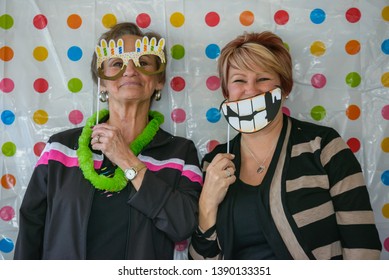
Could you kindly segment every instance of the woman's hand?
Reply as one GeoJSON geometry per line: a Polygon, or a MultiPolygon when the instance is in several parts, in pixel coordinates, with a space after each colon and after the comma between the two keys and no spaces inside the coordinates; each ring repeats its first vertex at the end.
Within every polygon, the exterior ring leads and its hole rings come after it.
{"type": "Polygon", "coordinates": [[[235,166],[233,162],[234,155],[225,153],[216,155],[210,164],[206,168],[206,175],[199,202],[199,225],[201,229],[206,230],[213,226],[215,224],[217,211],[219,205],[223,200],[227,192],[230,185],[236,181],[235,172],[235,166]]]}

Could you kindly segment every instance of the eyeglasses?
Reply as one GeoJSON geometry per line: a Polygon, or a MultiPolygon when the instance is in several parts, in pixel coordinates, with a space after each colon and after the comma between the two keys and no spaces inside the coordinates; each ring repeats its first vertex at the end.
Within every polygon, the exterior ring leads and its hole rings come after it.
{"type": "Polygon", "coordinates": [[[122,76],[126,69],[130,60],[132,60],[137,71],[138,71],[146,75],[154,75],[165,71],[166,63],[165,56],[163,50],[165,41],[162,37],[158,43],[154,36],[149,42],[149,38],[145,36],[141,39],[137,39],[135,43],[135,52],[123,52],[124,48],[124,44],[122,39],[118,39],[117,46],[114,40],[110,40],[108,46],[106,41],[102,39],[99,46],[96,47],[97,63],[98,76],[103,79],[111,80],[115,80],[121,76],[122,76]]]}

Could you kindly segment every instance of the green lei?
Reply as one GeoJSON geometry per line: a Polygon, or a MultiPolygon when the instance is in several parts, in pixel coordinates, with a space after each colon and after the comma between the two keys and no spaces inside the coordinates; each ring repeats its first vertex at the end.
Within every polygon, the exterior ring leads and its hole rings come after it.
{"type": "MultiPolygon", "coordinates": [[[[122,190],[127,184],[127,180],[122,169],[116,168],[115,172],[113,177],[109,178],[101,174],[100,175],[94,170],[93,154],[89,146],[91,140],[92,128],[95,124],[96,117],[96,113],[88,119],[79,138],[79,146],[77,150],[77,154],[80,168],[82,171],[85,178],[91,182],[91,183],[96,189],[105,190],[112,192],[117,192],[122,190]]],[[[131,151],[137,156],[145,146],[151,142],[158,130],[160,126],[164,121],[164,116],[160,113],[156,111],[149,111],[149,116],[152,118],[140,135],[130,144],[131,151]]],[[[100,118],[101,119],[108,115],[109,111],[105,109],[99,112],[100,118]]]]}

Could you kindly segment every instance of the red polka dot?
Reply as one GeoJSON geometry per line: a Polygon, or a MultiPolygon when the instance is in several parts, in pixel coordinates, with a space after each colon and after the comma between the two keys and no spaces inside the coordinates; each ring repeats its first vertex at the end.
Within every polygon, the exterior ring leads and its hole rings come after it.
{"type": "Polygon", "coordinates": [[[205,17],[205,21],[208,26],[213,27],[218,25],[220,21],[220,17],[218,13],[214,12],[208,12],[205,17]]]}
{"type": "Polygon", "coordinates": [[[185,87],[186,84],[184,79],[182,77],[176,76],[178,77],[174,77],[171,81],[170,84],[171,88],[175,91],[182,91],[185,87]]]}
{"type": "Polygon", "coordinates": [[[171,119],[176,123],[182,123],[184,122],[186,118],[186,114],[184,110],[179,108],[178,109],[174,109],[171,113],[171,119]]]}
{"type": "Polygon", "coordinates": [[[382,109],[381,112],[382,116],[385,120],[389,120],[389,105],[385,105],[382,109]]]}
{"type": "Polygon", "coordinates": [[[12,220],[15,216],[15,210],[10,206],[5,206],[0,209],[0,218],[6,222],[12,220]]]}
{"type": "Polygon", "coordinates": [[[289,20],[289,15],[287,11],[283,10],[278,10],[274,15],[274,21],[279,25],[285,25],[289,20]]]}
{"type": "Polygon", "coordinates": [[[359,21],[361,17],[361,13],[359,9],[357,8],[351,8],[346,11],[345,16],[348,22],[349,21],[351,23],[355,23],[359,21]]]}
{"type": "Polygon", "coordinates": [[[48,21],[45,15],[41,14],[37,15],[36,15],[33,20],[33,25],[38,29],[42,29],[46,27],[48,22],[48,21]]]}
{"type": "Polygon", "coordinates": [[[39,93],[43,93],[47,91],[49,86],[48,82],[44,79],[43,78],[39,78],[34,81],[34,85],[33,86],[36,92],[37,91],[39,93]]]}
{"type": "Polygon", "coordinates": [[[178,251],[184,251],[188,246],[188,241],[186,240],[182,240],[184,241],[176,242],[175,245],[175,249],[178,251]]]}
{"type": "Polygon", "coordinates": [[[221,143],[216,140],[210,140],[207,144],[206,146],[207,150],[207,152],[211,152],[216,146],[220,144],[221,143]]]}
{"type": "Polygon", "coordinates": [[[45,145],[45,143],[43,142],[37,142],[34,146],[33,151],[34,149],[34,154],[38,157],[39,157],[44,149],[45,145]]]}
{"type": "Polygon", "coordinates": [[[0,81],[0,90],[4,92],[4,93],[8,93],[12,91],[14,88],[14,84],[13,80],[12,80],[8,78],[5,78],[0,81]]]}
{"type": "Polygon", "coordinates": [[[136,17],[136,21],[137,25],[141,28],[145,28],[149,27],[150,23],[151,23],[151,19],[149,15],[150,14],[142,13],[136,17]]]}
{"type": "Polygon", "coordinates": [[[81,111],[77,110],[74,110],[69,113],[69,120],[72,124],[76,125],[81,123],[82,122],[84,117],[81,111]]]}
{"type": "Polygon", "coordinates": [[[326,77],[324,75],[320,74],[314,74],[311,79],[311,83],[314,88],[323,88],[326,84],[326,77]]]}
{"type": "Polygon", "coordinates": [[[359,151],[360,149],[360,145],[361,147],[360,141],[356,138],[351,138],[347,141],[347,145],[349,146],[353,153],[355,153],[359,151]]]}
{"type": "Polygon", "coordinates": [[[206,85],[208,89],[214,91],[219,89],[220,87],[220,81],[219,77],[215,76],[210,76],[206,81],[206,85]]]}

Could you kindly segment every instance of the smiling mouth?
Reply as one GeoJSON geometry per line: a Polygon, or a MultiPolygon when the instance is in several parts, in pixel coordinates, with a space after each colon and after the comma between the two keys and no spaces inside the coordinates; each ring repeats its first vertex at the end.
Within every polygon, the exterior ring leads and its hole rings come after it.
{"type": "Polygon", "coordinates": [[[250,133],[257,131],[265,126],[273,120],[277,114],[281,104],[281,90],[277,88],[272,91],[252,97],[246,99],[228,102],[222,102],[221,109],[229,124],[236,130],[240,132],[250,133]]]}

